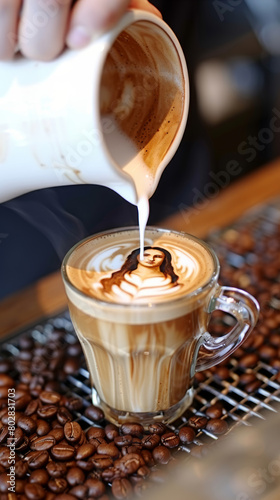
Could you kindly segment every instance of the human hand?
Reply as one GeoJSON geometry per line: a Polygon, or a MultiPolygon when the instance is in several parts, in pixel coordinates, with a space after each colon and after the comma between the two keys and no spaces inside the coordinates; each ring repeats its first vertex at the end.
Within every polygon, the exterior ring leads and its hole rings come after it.
{"type": "Polygon", "coordinates": [[[88,44],[94,36],[110,28],[118,21],[128,8],[139,8],[160,15],[159,11],[147,0],[78,0],[74,2],[70,0],[0,0],[0,60],[7,60],[12,59],[16,46],[26,58],[49,61],[61,53],[65,46],[74,49],[82,48],[88,44]]]}

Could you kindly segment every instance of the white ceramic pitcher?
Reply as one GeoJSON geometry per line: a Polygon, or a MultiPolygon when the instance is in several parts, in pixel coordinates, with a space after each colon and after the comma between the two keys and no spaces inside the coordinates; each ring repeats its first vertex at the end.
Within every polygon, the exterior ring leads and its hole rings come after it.
{"type": "Polygon", "coordinates": [[[95,40],[85,49],[78,51],[65,50],[59,58],[50,62],[36,62],[28,60],[19,55],[12,62],[0,62],[0,203],[29,191],[47,187],[75,184],[97,184],[109,187],[133,204],[137,204],[142,190],[150,197],[156,188],[162,172],[176,151],[185,128],[189,103],[188,75],[183,52],[173,32],[160,18],[144,11],[132,10],[127,12],[115,28],[95,40]]]}

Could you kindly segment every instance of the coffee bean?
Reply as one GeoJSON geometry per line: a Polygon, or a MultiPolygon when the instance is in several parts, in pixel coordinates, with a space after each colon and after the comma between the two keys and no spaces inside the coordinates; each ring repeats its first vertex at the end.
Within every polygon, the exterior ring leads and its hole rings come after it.
{"type": "Polygon", "coordinates": [[[0,399],[6,399],[8,398],[8,394],[9,388],[5,386],[3,386],[1,387],[0,385],[0,399]]]}
{"type": "Polygon", "coordinates": [[[244,373],[240,375],[239,380],[239,384],[243,386],[247,386],[245,385],[250,384],[253,382],[257,379],[255,373],[251,372],[252,373],[244,373]]]}
{"type": "Polygon", "coordinates": [[[26,496],[29,500],[40,500],[45,498],[45,491],[41,485],[39,484],[37,484],[27,483],[24,488],[24,492],[26,496]]]}
{"type": "Polygon", "coordinates": [[[95,438],[100,438],[104,439],[104,441],[102,442],[106,442],[105,439],[104,438],[106,437],[105,431],[103,428],[99,427],[90,427],[86,433],[88,440],[91,440],[95,438]]]}
{"type": "Polygon", "coordinates": [[[60,461],[68,461],[72,459],[75,455],[75,448],[67,444],[60,443],[55,445],[54,445],[52,449],[51,448],[51,453],[54,458],[60,461]]]}
{"type": "Polygon", "coordinates": [[[207,424],[208,420],[206,417],[197,415],[193,415],[195,416],[190,417],[188,421],[188,425],[195,429],[195,430],[199,430],[205,428],[207,424]]]}
{"type": "Polygon", "coordinates": [[[56,443],[55,437],[48,435],[37,438],[33,441],[32,442],[30,446],[31,450],[48,450],[53,447],[56,443]]]}
{"type": "Polygon", "coordinates": [[[101,476],[103,480],[107,483],[112,483],[113,480],[117,478],[124,477],[125,477],[125,475],[119,468],[112,466],[102,471],[101,476]]]}
{"type": "Polygon", "coordinates": [[[76,459],[78,460],[82,459],[83,460],[91,456],[95,453],[96,449],[96,448],[93,444],[89,443],[85,443],[78,448],[76,452],[76,459]]]}
{"type": "Polygon", "coordinates": [[[180,428],[179,433],[179,437],[180,441],[184,444],[188,444],[192,443],[195,438],[196,434],[194,429],[192,427],[186,426],[184,426],[180,428]]]}
{"type": "Polygon", "coordinates": [[[270,344],[271,344],[275,347],[280,347],[280,334],[278,333],[272,333],[271,335],[270,333],[269,340],[270,344]]]}
{"type": "Polygon", "coordinates": [[[37,469],[44,468],[48,462],[49,460],[49,456],[48,451],[44,450],[46,451],[32,451],[27,454],[24,459],[28,462],[30,468],[33,469],[37,469]]]}
{"type": "Polygon", "coordinates": [[[133,474],[138,470],[141,465],[141,459],[139,455],[134,453],[129,453],[120,459],[119,465],[120,469],[124,474],[129,475],[133,474]]]}
{"type": "Polygon", "coordinates": [[[29,439],[28,437],[24,435],[23,440],[20,441],[20,445],[19,443],[16,448],[19,453],[23,453],[28,449],[29,445],[29,439]]]}
{"type": "Polygon", "coordinates": [[[9,435],[10,437],[10,433],[8,427],[9,426],[3,426],[0,432],[0,444],[5,443],[8,437],[9,435]]]}
{"type": "Polygon", "coordinates": [[[165,424],[161,423],[151,423],[148,428],[150,433],[155,434],[161,435],[165,433],[167,430],[167,428],[165,424]]]}
{"type": "Polygon", "coordinates": [[[206,429],[208,431],[216,435],[224,434],[228,429],[228,425],[226,421],[221,419],[216,419],[210,419],[207,424],[206,429]]]}
{"type": "Polygon", "coordinates": [[[9,478],[8,473],[5,472],[0,474],[0,492],[3,493],[7,493],[8,491],[9,484],[8,481],[10,481],[10,476],[9,478]]]}
{"type": "Polygon", "coordinates": [[[155,465],[155,462],[151,452],[149,450],[145,449],[142,450],[141,455],[146,465],[151,468],[155,465]]]}
{"type": "Polygon", "coordinates": [[[105,455],[107,455],[113,458],[118,458],[120,453],[118,448],[116,447],[114,443],[110,442],[112,443],[103,443],[98,446],[97,450],[98,454],[105,455]]]}
{"type": "Polygon", "coordinates": [[[67,469],[66,465],[64,463],[51,461],[47,464],[46,468],[48,473],[51,477],[57,478],[62,477],[66,475],[67,469]]]}
{"type": "Polygon", "coordinates": [[[68,485],[66,479],[59,477],[61,478],[51,478],[48,482],[48,487],[52,492],[56,494],[60,494],[62,493],[67,489],[68,485]]]}
{"type": "Polygon", "coordinates": [[[66,407],[71,411],[78,411],[82,410],[83,406],[83,402],[81,398],[79,397],[75,397],[73,396],[66,401],[66,407]]]}
{"type": "Polygon", "coordinates": [[[36,428],[36,423],[32,418],[25,415],[21,415],[18,420],[17,424],[25,433],[29,435],[35,432],[36,428]]]}
{"type": "Polygon", "coordinates": [[[89,461],[92,463],[95,468],[99,470],[103,469],[103,470],[108,468],[112,466],[113,465],[113,461],[112,457],[105,455],[101,455],[95,454],[94,456],[90,457],[89,461]]]}
{"type": "Polygon", "coordinates": [[[0,387],[1,387],[5,386],[10,388],[14,387],[14,382],[13,378],[6,374],[0,372],[0,387]]]}
{"type": "Polygon", "coordinates": [[[15,401],[15,409],[18,410],[24,410],[28,405],[32,399],[30,394],[26,393],[25,393],[15,401]]]}
{"type": "Polygon", "coordinates": [[[141,448],[140,450],[139,446],[129,445],[131,446],[124,446],[121,448],[121,452],[122,456],[124,456],[128,454],[133,453],[140,454],[141,452],[141,448]]]}
{"type": "Polygon", "coordinates": [[[9,448],[5,447],[6,446],[1,446],[0,449],[0,464],[4,466],[6,470],[9,466],[10,453],[9,448]]]}
{"type": "Polygon", "coordinates": [[[93,405],[91,405],[86,408],[84,413],[86,417],[93,421],[98,422],[103,420],[104,418],[104,413],[102,409],[93,405]]]}
{"type": "Polygon", "coordinates": [[[67,355],[75,357],[78,357],[82,352],[82,350],[80,342],[76,341],[77,342],[72,343],[67,346],[67,355]]]}
{"type": "Polygon", "coordinates": [[[239,366],[244,369],[248,368],[252,368],[256,366],[258,362],[259,358],[257,354],[253,353],[252,353],[242,356],[242,357],[239,361],[239,366]]]}
{"type": "Polygon", "coordinates": [[[198,385],[205,381],[206,379],[206,375],[202,372],[197,372],[195,375],[195,384],[198,385]]]}
{"type": "Polygon", "coordinates": [[[79,359],[74,357],[72,357],[66,359],[63,365],[63,369],[64,371],[67,375],[71,375],[75,374],[79,371],[80,365],[79,359]]]}
{"type": "Polygon", "coordinates": [[[61,397],[61,395],[60,394],[55,392],[56,391],[47,391],[43,390],[40,394],[39,398],[44,404],[51,405],[58,405],[60,401],[61,397]]]}
{"type": "Polygon", "coordinates": [[[124,446],[128,446],[131,445],[132,441],[132,436],[127,434],[127,435],[122,436],[118,436],[114,438],[114,442],[116,445],[117,446],[121,448],[124,446]]]}
{"type": "Polygon", "coordinates": [[[219,367],[215,367],[214,373],[214,377],[219,380],[226,380],[230,378],[230,373],[229,369],[223,366],[217,366],[219,367]]]}
{"type": "Polygon", "coordinates": [[[44,436],[50,432],[51,428],[49,422],[45,421],[47,420],[38,419],[37,422],[37,427],[36,432],[39,437],[44,436]]]}
{"type": "Polygon", "coordinates": [[[85,475],[82,469],[78,467],[71,467],[68,471],[66,476],[67,482],[68,482],[70,486],[75,486],[81,484],[83,484],[85,480],[85,475]]]}
{"type": "Polygon", "coordinates": [[[167,433],[165,433],[165,434],[161,436],[161,440],[162,444],[168,448],[174,448],[178,446],[180,442],[180,438],[175,433],[171,432],[167,433]]]}
{"type": "Polygon", "coordinates": [[[278,358],[275,359],[271,361],[271,365],[274,369],[275,367],[275,370],[280,371],[280,359],[278,358]]]}
{"type": "Polygon", "coordinates": [[[83,500],[86,498],[87,498],[88,491],[88,487],[87,486],[83,484],[79,484],[70,489],[69,494],[74,496],[76,498],[83,500]]]}
{"type": "Polygon", "coordinates": [[[261,381],[257,379],[256,380],[251,382],[251,383],[246,384],[245,389],[245,390],[247,393],[251,393],[257,390],[261,385],[261,381]]]}
{"type": "Polygon", "coordinates": [[[106,488],[105,487],[104,483],[97,479],[94,478],[90,478],[85,481],[85,485],[88,489],[88,496],[91,497],[98,498],[105,493],[106,488]]]}
{"type": "Polygon", "coordinates": [[[107,424],[104,429],[106,437],[109,441],[113,441],[114,439],[115,438],[119,436],[119,432],[118,427],[114,424],[107,424]]]}
{"type": "Polygon", "coordinates": [[[128,498],[132,495],[133,489],[131,483],[125,478],[121,478],[119,479],[115,479],[112,483],[112,492],[114,497],[118,500],[120,500],[128,498]]]}
{"type": "Polygon", "coordinates": [[[36,413],[40,404],[39,400],[38,399],[34,399],[30,401],[30,402],[25,409],[24,413],[26,414],[24,415],[30,416],[36,413]]]}
{"type": "Polygon", "coordinates": [[[73,421],[73,416],[69,410],[65,407],[60,407],[57,412],[57,419],[60,424],[64,426],[67,422],[69,422],[73,421]]]}
{"type": "Polygon", "coordinates": [[[83,470],[89,472],[93,470],[95,466],[94,465],[92,461],[89,461],[80,459],[76,461],[76,465],[82,469],[83,470]]]}
{"type": "Polygon", "coordinates": [[[161,439],[159,434],[150,434],[150,435],[144,436],[142,439],[142,444],[144,448],[151,450],[155,448],[155,447],[159,445],[161,439]]]}
{"type": "Polygon", "coordinates": [[[64,426],[64,433],[66,440],[70,443],[76,443],[80,440],[82,433],[82,429],[79,423],[75,421],[71,422],[67,422],[64,426]]]}
{"type": "Polygon", "coordinates": [[[16,478],[24,478],[28,470],[28,464],[26,461],[20,460],[16,462],[14,468],[15,466],[15,474],[16,478]]]}
{"type": "MultiPolygon", "coordinates": [[[[10,425],[10,418],[9,413],[6,409],[3,409],[4,412],[1,418],[2,423],[5,425],[10,425]]],[[[13,420],[15,424],[18,424],[18,420],[23,416],[21,412],[15,411],[13,414],[13,420]]]]}
{"type": "Polygon", "coordinates": [[[58,410],[57,406],[53,405],[44,405],[43,407],[39,407],[37,410],[37,414],[40,418],[45,419],[47,420],[52,419],[56,416],[58,410]]]}
{"type": "Polygon", "coordinates": [[[223,414],[223,408],[221,404],[220,403],[216,403],[207,408],[205,414],[206,412],[207,417],[212,418],[220,418],[223,414]]]}
{"type": "Polygon", "coordinates": [[[275,347],[268,345],[265,345],[261,346],[258,352],[261,359],[262,359],[269,362],[272,359],[276,357],[277,357],[277,350],[275,347]]]}
{"type": "Polygon", "coordinates": [[[132,436],[136,436],[137,437],[142,438],[142,437],[144,433],[144,429],[142,425],[138,423],[125,423],[121,425],[121,430],[122,434],[128,434],[132,436]]]}
{"type": "Polygon", "coordinates": [[[49,475],[46,469],[38,469],[32,471],[29,477],[29,482],[32,483],[40,484],[40,485],[44,486],[48,483],[49,479],[49,475]]]}
{"type": "Polygon", "coordinates": [[[171,457],[171,453],[167,447],[162,445],[159,445],[152,451],[152,455],[155,461],[160,464],[168,464],[168,461],[169,463],[171,457]]]}

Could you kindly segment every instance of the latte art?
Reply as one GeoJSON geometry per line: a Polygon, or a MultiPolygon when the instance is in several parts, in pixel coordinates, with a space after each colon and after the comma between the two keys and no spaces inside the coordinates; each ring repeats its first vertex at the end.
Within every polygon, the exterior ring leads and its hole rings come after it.
{"type": "Polygon", "coordinates": [[[162,232],[160,234],[149,227],[145,233],[145,247],[143,260],[139,256],[139,234],[137,230],[128,230],[121,233],[117,232],[95,237],[79,245],[72,254],[67,266],[67,273],[70,280],[77,288],[90,297],[117,303],[135,303],[160,302],[186,295],[206,284],[213,274],[213,261],[208,249],[193,239],[188,239],[177,233],[162,232]]]}

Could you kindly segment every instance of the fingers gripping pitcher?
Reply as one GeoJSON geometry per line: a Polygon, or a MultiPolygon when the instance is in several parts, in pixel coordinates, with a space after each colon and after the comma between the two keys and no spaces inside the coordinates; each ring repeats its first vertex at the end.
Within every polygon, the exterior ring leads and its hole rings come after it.
{"type": "Polygon", "coordinates": [[[186,124],[189,102],[188,75],[183,52],[173,32],[161,19],[150,13],[138,10],[130,10],[113,29],[92,42],[88,47],[79,51],[66,50],[58,59],[50,62],[38,62],[30,61],[18,55],[13,62],[0,62],[0,202],[39,188],[72,184],[99,184],[111,188],[136,206],[142,198],[148,199],[155,190],[162,172],[178,148],[186,124]]]}

